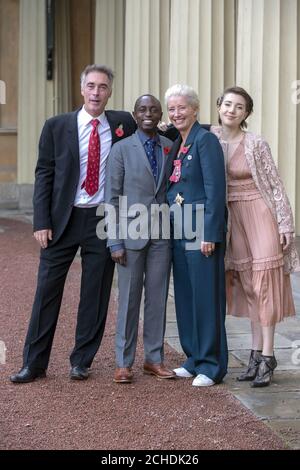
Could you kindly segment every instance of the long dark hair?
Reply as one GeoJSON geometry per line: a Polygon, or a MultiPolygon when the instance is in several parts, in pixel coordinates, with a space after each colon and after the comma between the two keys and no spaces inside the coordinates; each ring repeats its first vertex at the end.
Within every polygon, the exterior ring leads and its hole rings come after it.
{"type": "MultiPolygon", "coordinates": [[[[247,119],[249,115],[253,112],[253,100],[250,95],[246,92],[246,90],[240,87],[236,86],[233,87],[230,87],[225,89],[221,96],[217,99],[217,106],[220,107],[224,99],[225,95],[231,93],[242,96],[245,100],[246,104],[246,109],[247,115],[245,119],[241,122],[240,126],[243,130],[247,128],[246,118],[247,119]]],[[[222,123],[219,115],[218,120],[218,121],[221,126],[222,123]]]]}

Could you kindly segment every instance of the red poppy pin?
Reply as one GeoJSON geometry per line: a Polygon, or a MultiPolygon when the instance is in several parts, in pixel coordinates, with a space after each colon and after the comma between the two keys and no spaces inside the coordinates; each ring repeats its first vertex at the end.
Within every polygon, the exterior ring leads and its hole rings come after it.
{"type": "Polygon", "coordinates": [[[123,125],[121,124],[120,123],[115,131],[116,136],[119,137],[119,138],[124,136],[124,134],[123,125]]]}
{"type": "Polygon", "coordinates": [[[171,147],[164,147],[163,150],[164,150],[164,154],[167,155],[170,153],[171,147]]]}
{"type": "Polygon", "coordinates": [[[191,145],[190,143],[188,146],[182,146],[180,150],[180,153],[186,154],[188,151],[191,145]]]}

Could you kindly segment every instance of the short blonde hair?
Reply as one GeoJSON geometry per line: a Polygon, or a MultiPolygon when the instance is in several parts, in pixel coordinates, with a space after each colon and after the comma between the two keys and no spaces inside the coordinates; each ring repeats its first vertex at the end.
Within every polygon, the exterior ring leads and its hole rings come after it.
{"type": "Polygon", "coordinates": [[[167,89],[167,90],[165,94],[165,102],[168,106],[168,102],[171,97],[178,96],[182,96],[186,98],[188,102],[195,110],[199,110],[200,104],[198,95],[193,88],[187,85],[183,84],[176,84],[167,89]]]}

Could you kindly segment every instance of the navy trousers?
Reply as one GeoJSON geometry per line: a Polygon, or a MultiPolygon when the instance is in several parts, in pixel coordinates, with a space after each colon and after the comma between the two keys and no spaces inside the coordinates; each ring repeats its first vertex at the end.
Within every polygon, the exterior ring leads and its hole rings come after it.
{"type": "Polygon", "coordinates": [[[225,243],[216,243],[215,253],[207,258],[198,250],[186,250],[186,240],[173,240],[173,268],[176,314],[178,325],[179,336],[182,348],[187,357],[183,367],[194,375],[203,374],[218,383],[222,380],[227,371],[228,356],[225,323],[226,306],[224,261],[225,243]]]}

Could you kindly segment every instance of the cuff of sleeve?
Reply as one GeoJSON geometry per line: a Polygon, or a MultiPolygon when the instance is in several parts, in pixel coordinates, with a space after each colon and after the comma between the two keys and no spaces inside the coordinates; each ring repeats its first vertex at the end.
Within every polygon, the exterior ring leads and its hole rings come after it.
{"type": "Polygon", "coordinates": [[[125,249],[125,247],[123,243],[121,244],[116,244],[109,247],[110,248],[110,252],[112,253],[119,250],[124,249],[125,249]]]}

